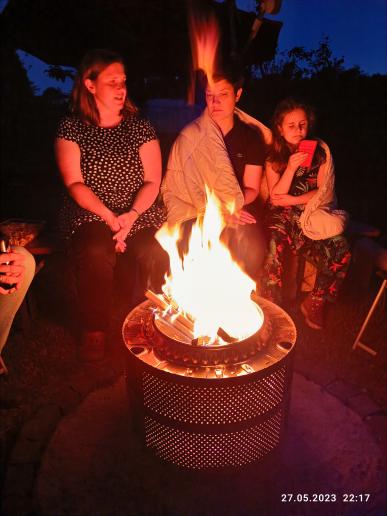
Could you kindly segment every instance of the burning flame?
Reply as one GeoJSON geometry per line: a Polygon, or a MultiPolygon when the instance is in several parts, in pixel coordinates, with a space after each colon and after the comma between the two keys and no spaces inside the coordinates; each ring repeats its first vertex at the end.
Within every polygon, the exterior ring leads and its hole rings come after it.
{"type": "Polygon", "coordinates": [[[177,244],[180,237],[180,231],[178,225],[170,230],[165,223],[156,234],[156,238],[169,255],[171,272],[162,288],[165,295],[175,303],[183,313],[194,319],[194,337],[208,337],[210,342],[219,341],[218,332],[220,328],[230,336],[238,340],[242,340],[257,332],[263,322],[257,307],[250,297],[256,283],[241,270],[238,264],[234,262],[228,249],[219,239],[225,224],[221,214],[221,206],[215,195],[207,191],[207,204],[203,220],[194,224],[190,238],[187,254],[182,259],[179,255],[177,244]]]}
{"type": "MultiPolygon", "coordinates": [[[[214,15],[208,15],[206,19],[201,18],[197,15],[191,12],[189,19],[190,38],[193,62],[193,71],[202,70],[205,74],[210,84],[211,84],[217,61],[217,54],[220,38],[218,23],[214,15]]],[[[195,85],[194,74],[193,74],[190,89],[188,95],[190,104],[194,102],[195,85]]]]}

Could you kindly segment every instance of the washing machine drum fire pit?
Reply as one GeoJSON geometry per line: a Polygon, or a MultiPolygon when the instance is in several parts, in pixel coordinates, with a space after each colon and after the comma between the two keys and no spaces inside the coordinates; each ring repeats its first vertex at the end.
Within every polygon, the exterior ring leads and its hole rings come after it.
{"type": "Polygon", "coordinates": [[[245,340],[221,345],[200,346],[179,341],[157,318],[155,306],[149,301],[145,301],[130,312],[123,324],[123,336],[127,351],[127,385],[131,405],[136,417],[135,421],[147,447],[159,458],[184,468],[199,470],[215,470],[240,467],[259,461],[278,447],[282,438],[289,401],[293,354],[296,338],[296,329],[289,315],[278,306],[262,298],[258,298],[257,303],[264,314],[264,323],[258,332],[245,340]]]}

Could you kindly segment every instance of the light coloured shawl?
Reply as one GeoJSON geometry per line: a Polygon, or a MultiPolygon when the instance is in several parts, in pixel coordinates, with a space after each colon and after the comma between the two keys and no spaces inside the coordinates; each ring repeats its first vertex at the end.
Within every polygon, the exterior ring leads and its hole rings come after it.
{"type": "MultiPolygon", "coordinates": [[[[173,225],[196,217],[204,212],[206,201],[205,185],[212,190],[225,207],[234,202],[235,210],[241,209],[244,203],[244,197],[234,172],[220,129],[210,116],[206,108],[202,115],[183,129],[173,144],[169,157],[166,174],[161,187],[161,193],[168,212],[167,220],[169,224],[173,225]]],[[[270,130],[258,121],[237,108],[235,111],[241,120],[261,131],[266,142],[270,142],[271,136],[270,130]]]]}
{"type": "Polygon", "coordinates": [[[326,161],[322,166],[323,182],[315,196],[312,197],[306,205],[304,210],[300,218],[300,223],[303,233],[309,238],[313,240],[321,240],[336,236],[342,233],[345,229],[348,219],[348,214],[343,210],[338,210],[334,186],[335,181],[334,164],[330,150],[326,143],[320,140],[319,142],[323,148],[326,154],[326,161]]]}

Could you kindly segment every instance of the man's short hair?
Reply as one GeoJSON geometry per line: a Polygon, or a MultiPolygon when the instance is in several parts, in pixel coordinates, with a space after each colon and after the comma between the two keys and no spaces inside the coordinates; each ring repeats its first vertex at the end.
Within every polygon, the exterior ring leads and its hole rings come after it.
{"type": "Polygon", "coordinates": [[[212,77],[212,79],[215,83],[220,81],[225,80],[233,86],[235,93],[242,87],[244,82],[243,71],[241,64],[238,62],[231,62],[224,65],[219,69],[215,71],[212,77]]]}

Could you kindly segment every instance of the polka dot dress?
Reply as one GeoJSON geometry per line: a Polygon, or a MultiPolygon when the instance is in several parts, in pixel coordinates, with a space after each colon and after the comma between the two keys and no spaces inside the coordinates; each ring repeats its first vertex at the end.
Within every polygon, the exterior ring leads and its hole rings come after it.
{"type": "MultiPolygon", "coordinates": [[[[62,119],[59,125],[56,137],[77,143],[81,151],[80,165],[84,182],[101,200],[110,210],[118,214],[129,211],[137,193],[143,184],[144,174],[143,168],[139,153],[141,145],[157,138],[154,130],[148,121],[130,115],[122,120],[120,124],[112,128],[103,128],[85,123],[75,116],[69,116],[62,119]]],[[[68,238],[84,223],[94,221],[103,221],[100,217],[80,207],[70,196],[66,194],[59,218],[60,227],[64,236],[68,238]]],[[[138,218],[130,231],[129,238],[141,229],[151,227],[159,228],[165,220],[165,209],[156,202],[138,218]]]]}

